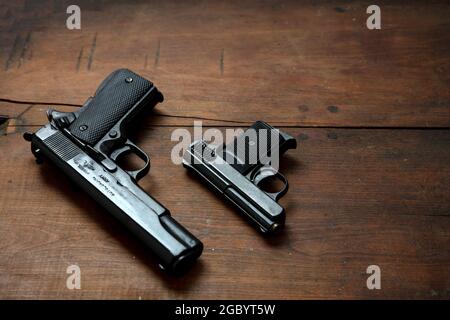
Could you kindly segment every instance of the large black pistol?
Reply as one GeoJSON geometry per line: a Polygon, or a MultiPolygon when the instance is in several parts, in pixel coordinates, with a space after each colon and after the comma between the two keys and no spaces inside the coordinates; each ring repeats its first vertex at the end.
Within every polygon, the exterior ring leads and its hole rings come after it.
{"type": "Polygon", "coordinates": [[[183,157],[183,165],[197,174],[227,199],[241,212],[257,225],[263,233],[273,233],[285,225],[285,209],[277,202],[288,190],[289,185],[287,179],[279,172],[279,157],[289,149],[295,149],[297,145],[296,139],[288,134],[277,129],[262,121],[258,121],[227,145],[222,145],[217,147],[207,143],[203,140],[194,141],[186,150],[183,157]],[[265,189],[264,185],[267,181],[276,182],[276,180],[281,181],[283,187],[276,191],[265,189]]]}
{"type": "Polygon", "coordinates": [[[110,74],[101,84],[94,96],[89,98],[80,109],[74,112],[59,112],[51,109],[47,111],[49,123],[33,134],[29,133],[24,134],[24,138],[31,143],[31,149],[37,161],[48,160],[54,164],[66,174],[108,211],[144,242],[157,257],[162,268],[174,273],[183,272],[202,254],[203,244],[172,217],[167,209],[138,186],[137,181],[148,173],[150,166],[150,160],[147,154],[126,137],[126,129],[131,120],[143,111],[153,108],[157,103],[163,101],[163,95],[151,82],[127,69],[119,69],[110,74]],[[117,165],[119,157],[133,153],[144,161],[145,165],[137,170],[124,170],[117,165]]]}

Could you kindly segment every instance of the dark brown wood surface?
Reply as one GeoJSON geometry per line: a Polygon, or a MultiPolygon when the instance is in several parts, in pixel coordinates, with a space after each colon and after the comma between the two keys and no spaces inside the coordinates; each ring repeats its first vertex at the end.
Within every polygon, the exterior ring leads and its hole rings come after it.
{"type": "Polygon", "coordinates": [[[383,29],[370,31],[365,27],[367,2],[300,1],[166,1],[162,2],[78,1],[82,14],[82,30],[68,30],[65,26],[67,1],[3,1],[0,12],[0,298],[29,298],[54,299],[89,298],[164,299],[168,298],[279,299],[328,298],[450,298],[450,44],[449,5],[443,2],[380,2],[383,29]],[[158,269],[144,246],[125,231],[123,227],[49,164],[37,166],[22,133],[46,124],[45,110],[50,106],[62,111],[74,110],[90,96],[108,73],[119,67],[127,67],[152,80],[167,98],[141,125],[141,131],[135,135],[136,143],[152,156],[152,169],[140,185],[166,206],[177,219],[205,243],[204,253],[191,271],[182,278],[170,278],[158,269]],[[193,120],[203,120],[204,127],[246,127],[259,118],[297,137],[300,147],[285,154],[281,169],[290,181],[290,191],[281,201],[287,212],[287,228],[278,236],[265,238],[185,169],[170,162],[172,131],[177,128],[192,130],[193,120]],[[66,289],[66,268],[74,263],[81,267],[81,290],[66,289]],[[381,290],[366,289],[366,267],[377,264],[381,269],[381,290]]]}

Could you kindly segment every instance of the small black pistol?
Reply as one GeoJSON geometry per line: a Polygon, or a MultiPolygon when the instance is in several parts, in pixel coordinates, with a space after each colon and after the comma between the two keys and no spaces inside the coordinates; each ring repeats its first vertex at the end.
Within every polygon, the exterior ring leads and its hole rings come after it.
{"type": "Polygon", "coordinates": [[[239,135],[230,144],[216,147],[209,145],[203,140],[196,141],[189,146],[183,157],[183,165],[196,173],[217,190],[261,229],[262,233],[271,233],[281,228],[285,222],[285,209],[276,202],[288,192],[288,180],[278,171],[279,157],[289,149],[295,149],[297,145],[295,138],[277,129],[262,121],[257,121],[243,133],[239,135]],[[284,184],[280,191],[274,192],[265,191],[262,187],[265,180],[271,177],[278,179],[284,184]]]}
{"type": "Polygon", "coordinates": [[[45,159],[54,164],[74,181],[108,211],[144,242],[157,257],[162,268],[174,273],[182,273],[202,254],[203,244],[172,217],[167,209],[138,186],[137,181],[148,173],[150,166],[150,157],[126,137],[126,129],[131,120],[147,108],[152,108],[158,103],[163,101],[163,96],[151,82],[127,69],[119,69],[110,74],[101,84],[93,97],[89,98],[81,108],[74,112],[59,112],[51,109],[47,113],[49,123],[33,134],[29,133],[24,134],[24,138],[31,143],[31,149],[38,162],[45,159]],[[134,153],[146,163],[140,170],[127,171],[118,166],[117,161],[121,156],[134,153]]]}

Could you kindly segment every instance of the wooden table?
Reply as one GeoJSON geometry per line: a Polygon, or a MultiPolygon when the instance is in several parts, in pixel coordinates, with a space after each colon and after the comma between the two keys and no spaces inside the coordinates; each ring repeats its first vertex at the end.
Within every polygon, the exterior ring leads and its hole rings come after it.
{"type": "Polygon", "coordinates": [[[450,298],[450,6],[443,1],[430,5],[420,2],[405,5],[380,0],[382,30],[366,29],[368,3],[350,3],[346,1],[241,1],[232,2],[218,1],[166,1],[162,2],[76,1],[81,9],[81,30],[68,30],[65,26],[69,1],[1,1],[0,14],[0,113],[2,120],[0,127],[0,298],[54,299],[91,298],[163,299],[182,298],[258,299],[349,298],[450,298]],[[159,270],[143,245],[126,232],[123,227],[50,165],[37,166],[22,133],[46,124],[45,110],[50,106],[62,111],[74,110],[91,95],[105,76],[118,67],[126,67],[152,80],[165,95],[166,101],[155,108],[154,115],[144,121],[136,142],[152,156],[152,169],[140,185],[171,210],[174,217],[205,242],[205,251],[194,268],[184,277],[172,279],[159,270]],[[299,148],[287,153],[281,165],[292,186],[281,202],[287,212],[287,225],[283,233],[273,238],[264,237],[186,170],[170,162],[170,152],[177,142],[170,140],[174,128],[192,129],[194,120],[202,120],[204,128],[246,127],[260,118],[298,138],[299,148]],[[74,264],[81,268],[81,290],[66,289],[67,267],[74,264]],[[367,290],[367,266],[378,265],[381,269],[381,290],[367,290]]]}

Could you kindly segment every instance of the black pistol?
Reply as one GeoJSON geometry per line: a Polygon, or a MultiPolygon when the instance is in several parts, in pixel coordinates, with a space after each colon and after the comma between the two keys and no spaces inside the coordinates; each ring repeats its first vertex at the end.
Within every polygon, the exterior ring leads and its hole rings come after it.
{"type": "Polygon", "coordinates": [[[271,233],[281,228],[285,221],[285,209],[276,202],[288,191],[288,181],[278,170],[279,157],[289,149],[295,149],[297,145],[295,138],[274,128],[263,121],[257,121],[243,133],[237,136],[231,143],[215,148],[202,140],[193,142],[185,152],[183,158],[183,165],[195,172],[222,194],[261,229],[262,233],[271,233]],[[280,179],[284,186],[277,192],[270,192],[262,189],[263,184],[269,177],[280,179]]]}
{"type": "Polygon", "coordinates": [[[145,109],[152,108],[159,102],[163,101],[163,96],[151,82],[127,69],[119,69],[110,74],[101,84],[93,97],[89,98],[81,108],[75,112],[60,112],[49,109],[46,114],[50,122],[34,133],[25,133],[24,138],[31,143],[31,149],[38,162],[46,159],[53,163],[67,175],[146,244],[159,260],[160,267],[176,274],[183,272],[202,254],[203,244],[172,217],[167,209],[138,186],[137,181],[148,173],[150,166],[150,160],[147,154],[126,138],[126,129],[131,120],[145,109]],[[120,156],[133,153],[144,161],[145,165],[140,170],[126,171],[118,166],[117,161],[120,156]]]}

